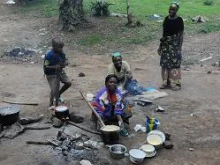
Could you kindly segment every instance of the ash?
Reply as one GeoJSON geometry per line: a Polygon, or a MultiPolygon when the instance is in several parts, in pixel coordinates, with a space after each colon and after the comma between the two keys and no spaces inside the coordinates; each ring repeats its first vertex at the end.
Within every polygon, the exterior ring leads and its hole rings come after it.
{"type": "Polygon", "coordinates": [[[38,63],[38,62],[40,58],[39,56],[38,58],[38,52],[37,50],[21,47],[16,47],[11,50],[7,52],[4,52],[3,55],[0,56],[1,57],[0,60],[4,62],[20,63],[29,62],[34,63],[38,63]]]}
{"type": "Polygon", "coordinates": [[[83,134],[76,133],[73,135],[69,135],[61,131],[58,131],[57,136],[57,140],[53,141],[58,145],[55,147],[54,148],[54,154],[57,155],[61,155],[65,157],[66,161],[70,162],[73,160],[79,161],[84,159],[87,160],[91,161],[93,163],[99,161],[100,157],[99,148],[104,144],[101,142],[99,142],[91,140],[87,135],[83,134]]]}

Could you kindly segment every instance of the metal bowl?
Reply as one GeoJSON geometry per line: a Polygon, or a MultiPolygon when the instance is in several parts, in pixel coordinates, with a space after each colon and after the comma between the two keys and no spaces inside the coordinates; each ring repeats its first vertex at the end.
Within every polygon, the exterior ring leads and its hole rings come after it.
{"type": "Polygon", "coordinates": [[[125,155],[126,151],[127,153],[127,148],[123,145],[119,144],[115,144],[111,146],[110,145],[110,149],[109,147],[111,157],[115,159],[122,159],[125,155]]]}
{"type": "Polygon", "coordinates": [[[163,141],[161,137],[162,136],[160,136],[156,134],[151,134],[147,136],[147,143],[154,146],[156,149],[159,149],[163,143],[163,141]]]}

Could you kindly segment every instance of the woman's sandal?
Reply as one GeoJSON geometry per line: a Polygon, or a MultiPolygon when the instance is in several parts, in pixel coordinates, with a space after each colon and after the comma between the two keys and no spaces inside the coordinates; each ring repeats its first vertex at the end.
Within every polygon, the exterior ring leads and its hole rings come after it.
{"type": "Polygon", "coordinates": [[[171,87],[169,85],[163,84],[158,88],[163,89],[169,89],[171,87]]]}
{"type": "Polygon", "coordinates": [[[129,135],[127,130],[125,128],[121,130],[120,131],[120,135],[125,137],[129,135]]]}

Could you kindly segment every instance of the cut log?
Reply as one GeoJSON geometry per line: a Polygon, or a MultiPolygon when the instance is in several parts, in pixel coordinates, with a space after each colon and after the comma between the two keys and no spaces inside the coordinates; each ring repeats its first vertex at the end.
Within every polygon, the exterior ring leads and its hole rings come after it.
{"type": "Polygon", "coordinates": [[[79,125],[74,123],[70,121],[68,121],[68,123],[83,130],[94,134],[101,135],[101,133],[99,132],[90,130],[84,127],[80,126],[79,125]]]}
{"type": "Polygon", "coordinates": [[[41,126],[43,127],[35,126],[27,126],[23,127],[21,124],[17,123],[13,124],[9,129],[10,130],[3,130],[2,133],[3,135],[1,137],[13,139],[14,138],[22,133],[23,133],[27,130],[39,130],[50,129],[50,127],[48,126],[41,126]]]}
{"type": "Polygon", "coordinates": [[[3,102],[8,103],[14,104],[25,105],[31,105],[36,106],[39,104],[36,102],[26,102],[22,101],[10,100],[6,98],[4,98],[3,102]]]}
{"type": "Polygon", "coordinates": [[[27,144],[31,144],[42,145],[54,145],[50,143],[51,142],[45,141],[47,142],[43,141],[26,141],[27,144]]]}

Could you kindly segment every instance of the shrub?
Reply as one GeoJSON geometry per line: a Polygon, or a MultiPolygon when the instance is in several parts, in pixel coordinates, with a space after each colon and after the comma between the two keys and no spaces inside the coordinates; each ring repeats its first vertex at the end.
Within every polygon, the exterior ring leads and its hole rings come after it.
{"type": "Polygon", "coordinates": [[[204,5],[210,6],[213,5],[213,1],[211,0],[205,0],[204,3],[204,5]]]}
{"type": "Polygon", "coordinates": [[[91,2],[92,8],[91,6],[91,11],[95,12],[93,14],[93,15],[98,16],[105,15],[103,16],[108,16],[110,14],[109,9],[108,9],[110,5],[114,5],[106,2],[100,1],[96,1],[98,2],[91,2]]]}

